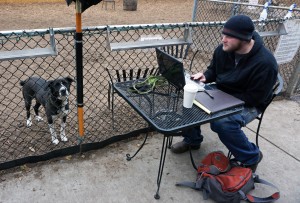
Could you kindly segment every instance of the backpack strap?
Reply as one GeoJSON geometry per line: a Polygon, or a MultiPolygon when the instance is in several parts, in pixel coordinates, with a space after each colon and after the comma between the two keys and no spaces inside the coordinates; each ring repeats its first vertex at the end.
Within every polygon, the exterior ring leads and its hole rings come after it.
{"type": "Polygon", "coordinates": [[[203,181],[193,182],[187,181],[183,181],[175,184],[177,186],[183,186],[191,188],[195,190],[198,190],[203,192],[203,199],[206,200],[207,200],[209,195],[207,194],[210,194],[210,191],[206,190],[207,189],[202,188],[203,181]]]}
{"type": "Polygon", "coordinates": [[[272,202],[279,199],[280,198],[280,194],[279,190],[276,186],[269,182],[265,180],[259,178],[259,176],[255,174],[253,174],[254,176],[254,181],[255,183],[259,183],[267,185],[276,189],[277,189],[277,192],[276,192],[270,196],[262,198],[263,197],[257,197],[249,194],[245,195],[241,190],[239,192],[243,199],[246,200],[250,202],[257,203],[272,202]]]}
{"type": "Polygon", "coordinates": [[[174,185],[179,186],[183,186],[191,188],[196,190],[200,190],[199,186],[198,188],[195,182],[185,181],[181,181],[183,182],[178,182],[174,185]]]}

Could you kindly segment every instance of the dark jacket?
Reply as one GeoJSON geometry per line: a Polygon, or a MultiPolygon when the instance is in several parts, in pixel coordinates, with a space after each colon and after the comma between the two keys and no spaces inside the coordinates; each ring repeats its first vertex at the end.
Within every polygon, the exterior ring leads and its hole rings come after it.
{"type": "Polygon", "coordinates": [[[250,52],[242,57],[239,61],[237,65],[235,65],[235,54],[231,52],[224,52],[222,48],[222,44],[217,47],[215,51],[210,65],[204,74],[206,78],[206,83],[212,82],[216,82],[218,88],[244,101],[246,106],[251,107],[256,107],[261,111],[265,109],[272,96],[272,89],[277,79],[278,67],[276,60],[270,51],[266,49],[260,36],[255,31],[253,38],[255,41],[254,45],[250,52]]]}

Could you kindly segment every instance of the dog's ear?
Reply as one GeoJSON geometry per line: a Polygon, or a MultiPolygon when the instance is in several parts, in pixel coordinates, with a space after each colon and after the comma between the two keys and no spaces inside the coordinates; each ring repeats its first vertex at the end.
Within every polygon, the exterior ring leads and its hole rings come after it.
{"type": "Polygon", "coordinates": [[[53,81],[54,80],[50,80],[49,82],[48,80],[44,88],[45,91],[52,85],[53,81]]]}
{"type": "Polygon", "coordinates": [[[70,84],[75,81],[70,77],[68,76],[64,78],[66,79],[64,80],[67,80],[70,84]]]}

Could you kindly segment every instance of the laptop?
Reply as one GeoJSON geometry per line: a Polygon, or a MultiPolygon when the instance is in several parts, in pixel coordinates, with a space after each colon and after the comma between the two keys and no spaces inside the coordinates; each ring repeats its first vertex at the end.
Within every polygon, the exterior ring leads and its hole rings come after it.
{"type": "Polygon", "coordinates": [[[168,82],[174,86],[177,90],[182,90],[185,85],[190,83],[194,84],[198,86],[198,91],[203,91],[205,84],[199,81],[195,81],[190,78],[190,74],[184,71],[183,63],[179,60],[171,55],[165,52],[158,48],[156,48],[156,52],[158,65],[159,69],[159,73],[168,80],[168,82]]]}

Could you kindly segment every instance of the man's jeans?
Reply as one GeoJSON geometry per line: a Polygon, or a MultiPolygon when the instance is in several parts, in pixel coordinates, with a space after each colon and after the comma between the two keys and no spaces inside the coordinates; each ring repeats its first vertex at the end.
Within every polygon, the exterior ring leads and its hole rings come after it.
{"type": "MultiPolygon", "coordinates": [[[[210,124],[211,129],[218,134],[219,138],[222,142],[224,144],[237,160],[246,165],[250,165],[255,164],[258,160],[259,148],[254,144],[250,142],[244,133],[241,128],[246,126],[250,122],[256,118],[260,113],[256,108],[249,108],[245,107],[241,113],[232,115],[212,122],[210,124]]],[[[200,125],[183,132],[184,141],[188,144],[195,145],[199,145],[203,141],[203,137],[201,133],[200,125]]]]}

